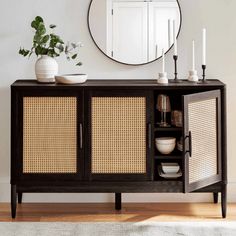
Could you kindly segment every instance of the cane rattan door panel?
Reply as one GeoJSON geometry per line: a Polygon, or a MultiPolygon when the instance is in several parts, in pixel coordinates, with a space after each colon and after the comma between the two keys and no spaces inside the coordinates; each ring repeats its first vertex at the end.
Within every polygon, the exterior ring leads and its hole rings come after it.
{"type": "Polygon", "coordinates": [[[92,173],[100,174],[110,173],[108,174],[146,173],[146,103],[145,98],[139,97],[140,98],[126,97],[116,97],[112,98],[106,97],[93,97],[92,100],[92,173]]]}
{"type": "Polygon", "coordinates": [[[104,97],[95,96],[91,96],[91,174],[94,176],[104,176],[109,175],[115,177],[115,176],[120,180],[126,176],[130,175],[137,176],[138,175],[143,176],[147,175],[147,98],[144,96],[131,96],[130,97],[126,96],[102,96],[104,97]]]}
{"type": "Polygon", "coordinates": [[[77,165],[77,106],[77,97],[24,97],[23,100],[23,174],[72,174],[78,172],[77,165]]]}
{"type": "Polygon", "coordinates": [[[186,160],[187,174],[185,179],[187,182],[186,188],[190,191],[206,186],[210,183],[218,182],[221,177],[220,169],[221,154],[219,149],[220,139],[220,125],[219,121],[220,117],[220,91],[212,91],[209,92],[191,95],[185,97],[185,133],[186,137],[185,140],[187,155],[186,160]]]}

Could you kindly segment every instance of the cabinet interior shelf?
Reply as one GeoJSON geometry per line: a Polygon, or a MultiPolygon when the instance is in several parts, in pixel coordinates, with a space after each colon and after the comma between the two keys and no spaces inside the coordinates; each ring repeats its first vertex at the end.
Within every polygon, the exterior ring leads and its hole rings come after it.
{"type": "Polygon", "coordinates": [[[155,155],[155,157],[154,158],[158,160],[164,160],[164,159],[168,160],[173,159],[174,160],[178,159],[182,159],[182,155],[155,155]]]}
{"type": "Polygon", "coordinates": [[[161,159],[161,160],[165,159],[169,160],[170,159],[182,159],[182,152],[177,150],[173,151],[171,154],[165,155],[158,152],[156,152],[155,157],[155,159],[161,159]]]}
{"type": "Polygon", "coordinates": [[[169,178],[164,178],[158,175],[159,176],[157,176],[155,181],[158,182],[167,182],[165,183],[171,182],[175,182],[173,181],[177,182],[181,182],[182,180],[182,176],[177,178],[171,178],[167,179],[169,178]]]}
{"type": "Polygon", "coordinates": [[[162,131],[167,132],[169,132],[167,131],[171,132],[175,131],[178,132],[182,131],[182,127],[160,127],[156,126],[154,129],[155,133],[157,130],[158,132],[160,131],[164,132],[162,131]]]}

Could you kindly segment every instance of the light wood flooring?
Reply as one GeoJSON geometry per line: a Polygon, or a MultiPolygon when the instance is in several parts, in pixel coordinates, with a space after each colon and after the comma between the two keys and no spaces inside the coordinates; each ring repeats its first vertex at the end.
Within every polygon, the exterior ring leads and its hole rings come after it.
{"type": "Polygon", "coordinates": [[[54,204],[23,203],[17,207],[17,216],[15,220],[12,220],[10,216],[10,204],[6,203],[0,203],[0,222],[13,221],[23,222],[24,221],[31,222],[29,221],[40,222],[118,222],[129,222],[152,221],[227,221],[231,221],[236,220],[236,204],[228,204],[228,214],[226,219],[221,219],[221,208],[220,204],[207,204],[169,203],[128,203],[124,203],[121,211],[114,210],[114,204],[110,203],[94,204],[70,204],[66,203],[54,204]]]}

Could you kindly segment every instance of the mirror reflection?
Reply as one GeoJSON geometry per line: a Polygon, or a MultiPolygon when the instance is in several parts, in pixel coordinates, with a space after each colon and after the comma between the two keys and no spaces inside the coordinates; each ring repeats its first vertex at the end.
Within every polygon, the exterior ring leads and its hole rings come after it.
{"type": "Polygon", "coordinates": [[[89,28],[94,41],[99,48],[109,57],[121,63],[136,65],[143,64],[153,61],[160,57],[162,53],[162,48],[166,53],[172,45],[179,31],[181,18],[179,6],[177,0],[155,0],[151,1],[125,0],[92,0],[89,11],[88,20],[89,28]]]}

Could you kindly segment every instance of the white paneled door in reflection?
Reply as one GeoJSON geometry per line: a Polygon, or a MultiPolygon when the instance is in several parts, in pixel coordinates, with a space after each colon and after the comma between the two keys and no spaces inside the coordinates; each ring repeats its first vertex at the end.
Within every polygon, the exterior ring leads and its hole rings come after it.
{"type": "Polygon", "coordinates": [[[179,11],[176,2],[172,2],[160,1],[156,2],[114,1],[110,5],[111,9],[107,8],[108,14],[107,23],[107,54],[116,60],[129,64],[142,64],[154,60],[160,56],[163,48],[166,52],[173,43],[173,20],[175,20],[176,28],[177,30],[180,24],[179,11]],[[111,17],[108,16],[111,11],[111,17]]]}
{"type": "Polygon", "coordinates": [[[151,2],[147,4],[149,5],[148,6],[149,27],[148,34],[149,40],[148,44],[149,50],[149,61],[155,60],[157,58],[162,54],[162,49],[166,50],[172,46],[173,42],[173,20],[175,20],[176,29],[179,29],[176,27],[180,24],[178,15],[179,13],[175,2],[151,2]]]}
{"type": "Polygon", "coordinates": [[[112,57],[119,61],[126,62],[132,64],[141,64],[147,62],[148,56],[147,47],[148,41],[148,37],[147,33],[148,29],[147,4],[143,2],[113,2],[112,21],[112,31],[110,32],[112,43],[112,57]]]}

